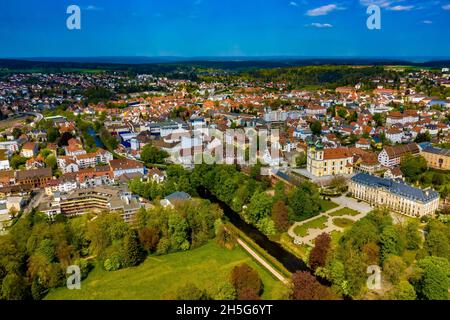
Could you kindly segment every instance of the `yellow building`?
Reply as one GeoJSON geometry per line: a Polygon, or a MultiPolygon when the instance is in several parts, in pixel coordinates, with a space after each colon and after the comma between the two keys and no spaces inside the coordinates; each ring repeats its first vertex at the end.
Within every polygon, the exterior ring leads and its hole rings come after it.
{"type": "Polygon", "coordinates": [[[429,189],[422,190],[408,185],[404,183],[396,182],[394,180],[386,179],[371,175],[362,173],[354,176],[349,183],[349,192],[356,198],[367,202],[371,205],[377,207],[384,207],[390,210],[416,218],[428,215],[433,215],[439,207],[439,195],[436,191],[429,189]]]}
{"type": "Polygon", "coordinates": [[[427,162],[428,167],[431,168],[441,170],[450,170],[450,150],[446,149],[432,147],[431,145],[422,149],[421,154],[426,160],[427,162]]]}
{"type": "Polygon", "coordinates": [[[348,148],[344,148],[324,149],[320,143],[314,146],[310,146],[307,153],[307,171],[317,177],[347,174],[353,174],[353,158],[352,154],[348,148]]]}

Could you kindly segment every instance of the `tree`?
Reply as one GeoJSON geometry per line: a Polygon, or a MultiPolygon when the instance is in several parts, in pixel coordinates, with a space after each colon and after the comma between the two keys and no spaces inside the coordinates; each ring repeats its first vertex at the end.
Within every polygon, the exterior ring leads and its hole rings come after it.
{"type": "Polygon", "coordinates": [[[202,300],[208,300],[209,298],[207,292],[204,290],[199,289],[196,285],[191,283],[188,283],[178,289],[176,295],[176,300],[191,300],[195,301],[202,300]]]}
{"type": "Polygon", "coordinates": [[[272,220],[274,221],[277,231],[281,233],[287,231],[289,227],[289,215],[288,208],[283,200],[279,200],[273,205],[272,212],[272,220]]]}
{"type": "Polygon", "coordinates": [[[346,109],[342,108],[340,108],[337,113],[338,113],[338,116],[345,119],[347,117],[348,113],[348,111],[346,109]]]}
{"type": "Polygon", "coordinates": [[[432,256],[448,258],[449,256],[449,244],[448,239],[444,233],[438,230],[431,230],[427,236],[425,241],[424,248],[428,254],[432,256]]]}
{"type": "Polygon", "coordinates": [[[428,142],[432,141],[431,140],[431,135],[428,130],[424,133],[419,133],[415,139],[414,141],[417,143],[428,142]]]}
{"type": "Polygon", "coordinates": [[[162,164],[166,161],[165,160],[169,155],[164,151],[159,149],[151,144],[148,144],[142,149],[141,154],[141,160],[149,164],[162,164]]]}
{"type": "Polygon", "coordinates": [[[57,161],[56,157],[52,154],[45,159],[46,166],[54,170],[57,168],[57,161]]]}
{"type": "Polygon", "coordinates": [[[307,163],[307,156],[305,152],[301,152],[295,159],[297,168],[298,167],[304,167],[307,163]]]}
{"type": "Polygon", "coordinates": [[[415,250],[419,249],[420,245],[421,245],[422,239],[421,235],[419,231],[419,226],[418,222],[414,220],[407,223],[405,231],[406,248],[409,250],[415,250]]]}
{"type": "Polygon", "coordinates": [[[367,265],[377,265],[379,264],[380,256],[380,250],[379,246],[375,243],[374,242],[370,242],[362,246],[363,259],[364,261],[367,265]]]}
{"type": "Polygon", "coordinates": [[[304,271],[298,271],[293,274],[292,277],[293,290],[292,295],[294,300],[327,300],[331,299],[331,295],[329,291],[325,286],[321,285],[315,277],[308,272],[304,271]]]}
{"type": "Polygon", "coordinates": [[[17,154],[12,156],[10,161],[10,165],[12,168],[17,170],[18,169],[26,163],[27,160],[28,159],[17,154]]]}
{"type": "Polygon", "coordinates": [[[448,291],[450,272],[450,265],[447,259],[435,257],[429,257],[418,261],[417,264],[420,276],[416,284],[416,290],[421,297],[430,300],[448,300],[448,291]]]}
{"type": "Polygon", "coordinates": [[[322,125],[320,121],[313,121],[315,122],[311,123],[310,128],[313,134],[319,136],[321,135],[322,131],[322,125]]]}
{"type": "Polygon", "coordinates": [[[247,216],[251,223],[256,224],[262,219],[270,216],[272,209],[273,202],[271,197],[265,192],[258,192],[260,193],[255,193],[250,202],[247,212],[247,216]]]}
{"type": "Polygon", "coordinates": [[[228,282],[226,282],[218,288],[216,292],[214,294],[214,299],[217,300],[235,300],[236,298],[236,291],[232,284],[228,282]]]}
{"type": "Polygon", "coordinates": [[[257,271],[252,268],[248,265],[244,263],[233,268],[231,275],[231,283],[235,289],[238,299],[241,299],[241,295],[245,293],[248,294],[248,290],[252,291],[255,295],[259,296],[262,292],[263,288],[263,284],[261,280],[257,271]]]}
{"type": "Polygon", "coordinates": [[[10,273],[6,275],[2,282],[2,298],[8,300],[25,300],[29,295],[28,291],[28,287],[25,281],[22,277],[15,273],[10,273]]]}
{"type": "Polygon", "coordinates": [[[331,180],[329,184],[329,188],[330,187],[337,190],[338,192],[342,192],[346,189],[347,185],[347,180],[345,177],[341,176],[334,176],[331,180]]]}
{"type": "Polygon", "coordinates": [[[408,281],[404,280],[403,280],[394,286],[394,288],[389,292],[388,297],[388,299],[395,300],[416,300],[417,296],[414,288],[408,281]]]}
{"type": "Polygon", "coordinates": [[[398,283],[407,266],[406,265],[400,257],[394,255],[390,255],[384,262],[383,267],[384,274],[391,283],[396,284],[398,283]]]}
{"type": "Polygon", "coordinates": [[[60,136],[59,130],[56,127],[52,126],[47,130],[47,140],[52,143],[56,142],[60,136]]]}
{"type": "Polygon", "coordinates": [[[436,172],[433,175],[432,180],[432,184],[435,185],[440,186],[444,184],[445,182],[445,177],[442,173],[436,172]]]}
{"type": "Polygon", "coordinates": [[[402,172],[405,176],[405,177],[411,181],[418,181],[420,177],[420,175],[424,173],[427,169],[427,163],[425,159],[421,156],[412,156],[411,154],[407,154],[402,158],[400,167],[402,172]]]}
{"type": "Polygon", "coordinates": [[[34,301],[35,300],[42,300],[46,293],[46,289],[44,288],[40,282],[39,277],[38,279],[37,277],[33,279],[31,287],[31,295],[34,301]]]}
{"type": "Polygon", "coordinates": [[[125,266],[130,267],[136,266],[142,262],[143,257],[142,252],[136,237],[135,233],[130,231],[126,235],[124,239],[124,260],[125,266]]]}
{"type": "Polygon", "coordinates": [[[380,238],[381,244],[381,257],[384,262],[387,259],[389,255],[393,254],[394,255],[401,255],[403,251],[401,245],[400,235],[397,229],[393,226],[388,226],[384,228],[380,238]]]}
{"type": "Polygon", "coordinates": [[[238,297],[239,300],[248,301],[252,301],[261,300],[260,296],[256,294],[253,290],[249,288],[245,288],[240,294],[238,297]]]}
{"type": "Polygon", "coordinates": [[[69,132],[64,132],[61,136],[58,143],[59,147],[68,146],[68,141],[75,137],[69,132]]]}
{"type": "Polygon", "coordinates": [[[291,220],[298,221],[304,220],[314,216],[320,212],[320,197],[319,192],[316,186],[309,182],[303,182],[300,186],[294,189],[289,196],[289,205],[292,210],[291,214],[292,214],[291,220]]]}
{"type": "Polygon", "coordinates": [[[315,245],[311,251],[309,257],[309,264],[311,269],[315,271],[319,267],[324,267],[326,264],[328,255],[331,245],[331,236],[327,233],[323,233],[315,239],[315,245]]]}
{"type": "Polygon", "coordinates": [[[145,227],[139,230],[139,240],[144,250],[148,252],[153,252],[156,250],[158,243],[160,239],[158,230],[156,228],[152,227],[145,227]]]}

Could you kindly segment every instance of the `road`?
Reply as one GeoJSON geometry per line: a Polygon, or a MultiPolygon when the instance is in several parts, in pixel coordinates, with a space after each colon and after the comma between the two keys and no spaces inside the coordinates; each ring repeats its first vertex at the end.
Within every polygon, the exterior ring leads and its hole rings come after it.
{"type": "Polygon", "coordinates": [[[255,252],[244,242],[240,239],[238,237],[237,242],[245,251],[246,251],[256,260],[271,273],[279,280],[286,284],[288,283],[288,280],[276,270],[262,258],[255,252]]]}
{"type": "Polygon", "coordinates": [[[34,120],[35,125],[36,124],[43,120],[44,116],[42,114],[35,112],[22,112],[24,113],[19,113],[25,115],[33,116],[37,119],[34,120]]]}

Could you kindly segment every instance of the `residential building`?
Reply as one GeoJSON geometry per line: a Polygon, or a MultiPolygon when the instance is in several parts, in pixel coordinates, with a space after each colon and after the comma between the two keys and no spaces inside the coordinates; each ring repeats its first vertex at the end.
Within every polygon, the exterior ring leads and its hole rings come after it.
{"type": "Polygon", "coordinates": [[[6,141],[0,142],[0,150],[8,150],[10,154],[11,154],[18,151],[19,149],[19,145],[18,141],[14,140],[15,141],[6,141]]]}
{"type": "Polygon", "coordinates": [[[38,152],[38,144],[34,142],[28,142],[24,144],[21,151],[21,155],[24,157],[29,158],[36,156],[38,152]]]}
{"type": "Polygon", "coordinates": [[[130,174],[137,173],[143,175],[145,174],[145,168],[144,164],[140,162],[135,160],[125,159],[115,159],[109,162],[110,166],[110,169],[114,178],[117,178],[125,174],[130,174]]]}
{"type": "Polygon", "coordinates": [[[30,188],[45,188],[47,182],[52,179],[52,168],[42,168],[40,169],[30,170],[16,171],[16,180],[17,184],[22,186],[26,186],[30,188]]]}
{"type": "Polygon", "coordinates": [[[389,146],[385,147],[379,155],[378,159],[381,164],[386,167],[391,167],[399,165],[402,157],[408,154],[417,155],[421,152],[419,146],[415,143],[408,143],[410,144],[394,146],[389,146]]]}
{"type": "Polygon", "coordinates": [[[119,212],[123,217],[126,222],[132,222],[134,215],[141,207],[139,201],[128,191],[117,188],[103,186],[101,187],[97,187],[82,189],[77,189],[65,196],[62,196],[60,205],[62,213],[68,216],[73,216],[85,214],[89,212],[100,212],[104,211],[111,212],[119,212]]]}
{"type": "Polygon", "coordinates": [[[0,170],[10,170],[10,165],[9,161],[8,154],[7,150],[0,150],[0,170]]]}
{"type": "Polygon", "coordinates": [[[387,126],[391,126],[395,124],[399,124],[414,123],[419,121],[419,116],[415,110],[406,110],[402,113],[398,112],[397,111],[389,113],[386,119],[386,124],[387,126]]]}
{"type": "Polygon", "coordinates": [[[175,204],[179,202],[187,201],[191,199],[191,196],[188,194],[184,192],[176,192],[169,195],[162,200],[160,202],[163,207],[174,207],[175,204]]]}

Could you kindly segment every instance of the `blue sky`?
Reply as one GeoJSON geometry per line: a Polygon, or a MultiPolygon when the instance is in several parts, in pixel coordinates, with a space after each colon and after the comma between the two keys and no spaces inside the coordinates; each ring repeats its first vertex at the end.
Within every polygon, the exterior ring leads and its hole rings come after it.
{"type": "Polygon", "coordinates": [[[450,0],[433,1],[429,0],[266,0],[129,0],[0,0],[0,57],[59,57],[114,56],[290,56],[403,57],[429,56],[450,57],[450,0]],[[366,26],[366,7],[372,3],[381,6],[382,30],[368,30],[366,26]],[[81,7],[81,30],[68,30],[66,26],[67,8],[71,3],[81,7]]]}

